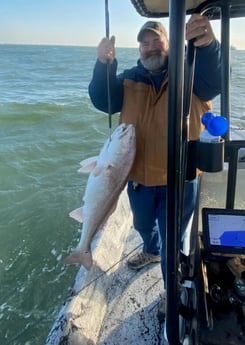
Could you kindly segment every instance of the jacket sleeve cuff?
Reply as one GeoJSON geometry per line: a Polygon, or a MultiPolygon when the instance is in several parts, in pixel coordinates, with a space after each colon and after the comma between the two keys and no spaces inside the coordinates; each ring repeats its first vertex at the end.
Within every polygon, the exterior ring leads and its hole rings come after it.
{"type": "MultiPolygon", "coordinates": [[[[98,58],[95,64],[94,70],[94,74],[98,77],[99,76],[104,76],[106,75],[107,67],[107,63],[103,63],[99,61],[99,59],[98,58]]],[[[116,75],[117,67],[117,61],[118,60],[114,59],[112,64],[110,64],[110,73],[116,75]]]]}

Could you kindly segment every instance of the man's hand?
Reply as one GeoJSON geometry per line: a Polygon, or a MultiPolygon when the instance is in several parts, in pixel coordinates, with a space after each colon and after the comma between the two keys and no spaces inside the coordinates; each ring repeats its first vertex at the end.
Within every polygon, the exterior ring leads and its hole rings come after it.
{"type": "Polygon", "coordinates": [[[201,48],[201,47],[205,47],[209,45],[214,41],[215,37],[211,26],[209,21],[207,17],[199,14],[193,14],[189,20],[186,26],[186,40],[190,40],[193,39],[194,41],[194,46],[201,48]]]}
{"type": "Polygon", "coordinates": [[[97,50],[97,54],[99,61],[103,63],[107,63],[107,61],[111,61],[109,62],[112,63],[115,57],[115,36],[113,36],[109,39],[110,38],[103,38],[99,44],[97,50]]]}

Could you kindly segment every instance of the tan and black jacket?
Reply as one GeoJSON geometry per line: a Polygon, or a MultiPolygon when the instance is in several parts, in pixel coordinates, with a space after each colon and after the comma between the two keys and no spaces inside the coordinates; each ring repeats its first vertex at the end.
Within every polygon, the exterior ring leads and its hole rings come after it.
{"type": "MultiPolygon", "coordinates": [[[[124,98],[123,105],[120,117],[120,122],[135,124],[136,132],[136,158],[131,172],[129,178],[146,186],[167,185],[167,130],[168,126],[167,115],[168,84],[166,80],[157,93],[153,85],[136,82],[124,79],[124,98]]],[[[190,115],[189,140],[197,140],[202,129],[200,118],[204,112],[208,111],[211,106],[211,102],[207,102],[201,101],[194,93],[192,96],[192,102],[190,115]]]]}
{"type": "MultiPolygon", "coordinates": [[[[117,75],[117,59],[110,66],[110,103],[111,113],[116,113],[120,112],[120,122],[131,123],[135,125],[136,129],[136,137],[137,143],[136,158],[129,178],[139,183],[149,186],[167,185],[167,130],[168,126],[167,117],[168,84],[167,75],[167,71],[158,75],[157,78],[150,76],[139,60],[138,65],[117,75]]],[[[220,61],[220,46],[218,41],[215,41],[206,48],[197,49],[194,79],[194,83],[190,116],[190,123],[189,140],[194,140],[198,138],[201,130],[201,123],[200,118],[202,114],[210,109],[211,104],[210,100],[220,93],[220,70],[221,66],[220,61]]],[[[89,95],[95,107],[105,112],[108,112],[107,77],[107,65],[97,61],[94,68],[92,80],[89,85],[89,95]]]]}

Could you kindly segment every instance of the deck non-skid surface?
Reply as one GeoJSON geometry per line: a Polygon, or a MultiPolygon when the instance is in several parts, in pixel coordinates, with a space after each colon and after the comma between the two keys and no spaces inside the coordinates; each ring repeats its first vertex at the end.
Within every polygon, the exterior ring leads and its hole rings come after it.
{"type": "MultiPolygon", "coordinates": [[[[108,290],[108,307],[106,315],[103,321],[97,345],[116,345],[123,344],[127,345],[132,344],[143,345],[159,345],[163,344],[163,325],[158,322],[157,315],[157,306],[160,298],[160,294],[163,290],[163,283],[161,273],[160,264],[154,264],[147,268],[137,271],[130,270],[127,266],[126,259],[124,259],[115,275],[111,286],[108,290]]],[[[131,250],[132,246],[137,247],[137,239],[132,228],[132,236],[129,235],[127,249],[131,250]]]]}
{"type": "Polygon", "coordinates": [[[157,319],[157,307],[163,288],[163,283],[160,264],[153,264],[138,271],[130,270],[127,265],[127,258],[142,249],[142,242],[138,234],[132,227],[132,215],[129,208],[127,195],[124,190],[120,198],[116,212],[110,218],[103,233],[97,241],[93,254],[95,263],[91,270],[87,273],[82,267],[79,271],[70,296],[61,310],[46,340],[46,345],[151,345],[163,345],[163,327],[157,319]]]}

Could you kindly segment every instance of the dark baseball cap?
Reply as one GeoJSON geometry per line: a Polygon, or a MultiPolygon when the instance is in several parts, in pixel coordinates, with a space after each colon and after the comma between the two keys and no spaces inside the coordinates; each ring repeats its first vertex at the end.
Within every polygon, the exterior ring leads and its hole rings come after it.
{"type": "Polygon", "coordinates": [[[166,30],[162,24],[161,22],[153,21],[147,21],[141,28],[137,36],[137,37],[138,42],[141,42],[143,37],[143,35],[145,32],[146,31],[150,31],[154,32],[161,37],[163,37],[167,38],[167,34],[166,30]]]}

